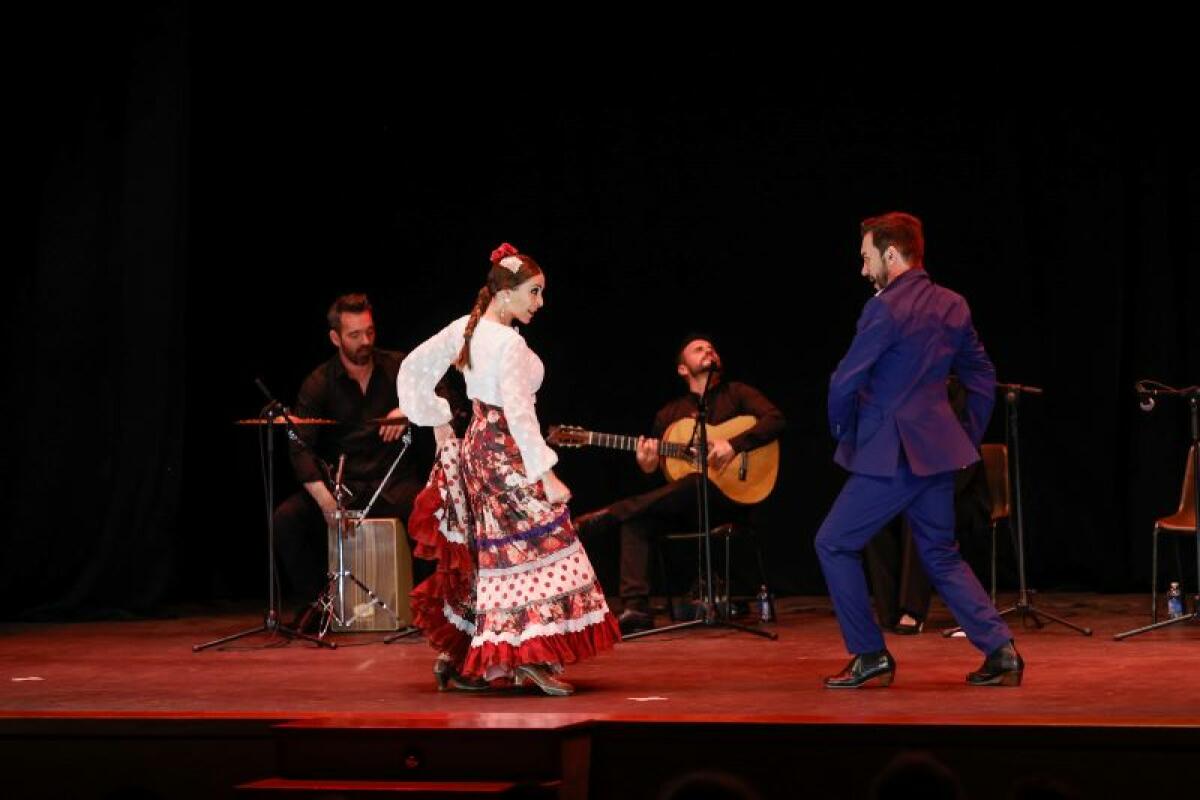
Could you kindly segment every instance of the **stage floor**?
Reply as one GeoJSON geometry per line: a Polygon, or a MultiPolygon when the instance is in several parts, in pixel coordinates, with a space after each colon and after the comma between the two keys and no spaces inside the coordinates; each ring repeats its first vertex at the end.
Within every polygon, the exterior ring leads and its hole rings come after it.
{"type": "Polygon", "coordinates": [[[827,597],[781,600],[777,642],[730,630],[696,628],[619,644],[615,651],[567,670],[578,691],[566,699],[509,691],[486,694],[438,693],[430,673],[434,652],[416,637],[383,644],[384,634],[335,634],[336,651],[256,636],[196,654],[191,646],[261,623],[257,608],[236,613],[186,612],[167,620],[60,624],[7,624],[0,628],[0,764],[9,797],[235,797],[239,786],[294,797],[346,797],[390,791],[412,797],[474,787],[472,796],[500,796],[498,786],[541,787],[532,795],[568,800],[662,798],[674,781],[707,769],[743,781],[765,797],[853,798],[870,796],[871,783],[900,752],[927,751],[950,768],[972,798],[1010,798],[1017,783],[1032,776],[1066,782],[1080,797],[1177,796],[1191,790],[1191,767],[1200,755],[1200,627],[1190,623],[1116,643],[1112,635],[1148,622],[1145,597],[1054,593],[1036,598],[1040,608],[1096,631],[1090,638],[1053,623],[1038,631],[1011,620],[1028,667],[1022,688],[971,688],[963,679],[982,659],[964,639],[945,639],[935,631],[951,621],[938,605],[925,634],[888,639],[899,669],[890,689],[826,691],[820,681],[847,661],[827,597]]]}
{"type": "Polygon", "coordinates": [[[230,614],[196,613],[168,620],[58,624],[7,624],[0,628],[0,714],[7,717],[128,715],[279,718],[292,716],[446,714],[578,715],[582,718],[863,723],[1200,726],[1200,625],[1186,624],[1115,643],[1113,634],[1148,622],[1145,597],[1084,594],[1037,595],[1036,603],[1047,611],[1095,630],[1090,638],[1053,623],[1040,630],[1023,628],[1020,619],[1009,618],[1028,668],[1020,689],[969,687],[963,678],[982,658],[964,639],[944,639],[934,629],[951,624],[947,612],[937,605],[930,625],[921,636],[889,636],[888,644],[898,662],[897,680],[891,688],[833,692],[822,688],[821,677],[838,671],[847,659],[827,598],[785,598],[780,601],[777,642],[734,631],[698,628],[620,644],[613,652],[569,668],[567,676],[579,690],[573,697],[555,698],[509,691],[482,695],[437,692],[431,676],[433,651],[415,636],[384,645],[382,633],[335,634],[336,651],[256,635],[217,649],[194,653],[191,646],[259,623],[258,611],[230,614]]]}

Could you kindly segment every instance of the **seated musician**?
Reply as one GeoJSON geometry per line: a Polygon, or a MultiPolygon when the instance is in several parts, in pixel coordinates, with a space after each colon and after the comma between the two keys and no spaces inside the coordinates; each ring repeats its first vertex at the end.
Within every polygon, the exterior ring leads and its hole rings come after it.
{"type": "MultiPolygon", "coordinates": [[[[777,439],[785,426],[784,414],[760,392],[747,384],[722,380],[722,362],[709,337],[690,333],[682,342],[677,354],[677,372],[687,385],[688,393],[662,406],[655,418],[651,437],[639,437],[635,454],[638,466],[646,475],[658,472],[660,439],[673,422],[697,416],[700,397],[710,373],[707,423],[714,426],[738,416],[749,415],[757,420],[753,427],[727,439],[709,432],[709,468],[720,470],[730,466],[739,454],[765,445],[777,439]]],[[[697,498],[700,476],[697,471],[578,518],[574,524],[582,536],[610,527],[620,526],[620,595],[624,608],[619,620],[623,634],[654,627],[649,604],[650,587],[648,579],[651,538],[667,532],[698,529],[697,498]]],[[[739,509],[709,480],[710,518],[713,527],[728,521],[739,509]]]]}
{"type": "MultiPolygon", "coordinates": [[[[343,480],[353,494],[346,502],[346,508],[362,509],[376,491],[403,447],[404,424],[379,425],[381,418],[405,419],[396,396],[396,376],[405,353],[375,348],[376,333],[371,303],[364,293],[338,296],[327,313],[330,341],[337,352],[304,380],[291,412],[296,416],[334,419],[336,426],[303,425],[297,429],[306,446],[292,443],[290,455],[295,475],[302,488],[283,501],[274,512],[275,545],[286,593],[286,602],[295,610],[291,625],[298,628],[304,618],[313,623],[319,618],[306,613],[327,582],[328,554],[325,513],[336,509],[336,501],[329,485],[340,456],[345,455],[343,480]]],[[[424,432],[402,459],[370,512],[372,517],[396,517],[406,521],[411,512],[413,500],[424,484],[433,456],[432,438],[424,432]]],[[[457,411],[466,407],[460,393],[444,388],[457,411]]]]}

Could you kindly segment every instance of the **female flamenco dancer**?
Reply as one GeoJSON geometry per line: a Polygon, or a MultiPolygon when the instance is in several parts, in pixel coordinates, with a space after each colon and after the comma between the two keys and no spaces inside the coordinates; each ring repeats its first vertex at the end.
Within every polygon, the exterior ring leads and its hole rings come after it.
{"type": "Polygon", "coordinates": [[[620,640],[619,629],[574,529],[567,506],[571,493],[552,471],[558,455],[543,441],[535,411],[535,394],[543,381],[543,365],[513,326],[529,323],[544,303],[545,275],[536,262],[505,242],[492,253],[489,274],[470,314],[459,318],[412,351],[403,362],[397,380],[400,406],[414,424],[433,426],[439,452],[428,483],[416,500],[409,525],[416,556],[438,561],[435,573],[411,592],[414,623],[439,653],[433,669],[439,689],[473,691],[532,684],[548,695],[570,695],[575,689],[558,676],[565,665],[593,655],[620,640]],[[474,409],[473,419],[461,442],[453,436],[449,403],[435,394],[435,386],[452,364],[462,371],[474,409]]]}

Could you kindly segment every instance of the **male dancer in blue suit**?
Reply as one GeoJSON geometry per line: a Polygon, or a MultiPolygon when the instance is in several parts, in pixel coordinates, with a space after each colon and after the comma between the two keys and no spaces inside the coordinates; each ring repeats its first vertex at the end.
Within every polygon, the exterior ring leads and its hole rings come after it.
{"type": "Polygon", "coordinates": [[[835,461],[852,473],[818,532],[815,544],[847,649],[854,656],[842,672],[825,680],[828,688],[855,688],[873,681],[887,687],[893,680],[896,666],[872,614],[861,558],[864,545],[889,520],[904,513],[917,543],[919,557],[933,585],[971,641],[986,657],[980,669],[967,675],[968,683],[979,685],[1019,685],[1024,666],[1007,627],[977,579],[960,556],[954,539],[954,472],[979,460],[979,446],[994,404],[995,372],[974,330],[968,305],[960,295],[932,283],[923,266],[924,237],[920,220],[908,214],[895,212],[865,220],[861,225],[863,274],[878,290],[862,312],[852,344],[831,378],[827,413],[837,443],[835,461]],[[967,393],[967,420],[961,423],[950,407],[945,387],[948,373],[955,371],[967,393]]]}

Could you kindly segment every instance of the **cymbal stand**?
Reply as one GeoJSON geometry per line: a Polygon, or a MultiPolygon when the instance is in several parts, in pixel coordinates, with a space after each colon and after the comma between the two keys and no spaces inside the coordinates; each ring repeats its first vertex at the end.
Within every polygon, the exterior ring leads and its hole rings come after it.
{"type": "MultiPolygon", "coordinates": [[[[400,621],[392,609],[369,586],[356,576],[346,563],[345,544],[368,516],[412,442],[412,434],[409,428],[402,436],[403,446],[366,506],[360,511],[348,511],[344,504],[351,493],[342,480],[345,459],[344,454],[339,460],[333,491],[337,506],[332,515],[337,527],[337,565],[313,606],[302,621],[302,628],[310,614],[319,609],[322,617],[318,627],[318,636],[323,639],[334,622],[341,628],[349,627],[353,619],[353,614],[347,616],[346,603],[346,582],[350,581],[367,596],[370,605],[378,606],[389,616],[394,624],[399,625],[400,621]]],[[[384,641],[388,643],[398,638],[420,632],[417,628],[409,626],[387,637],[384,641]]]]}

